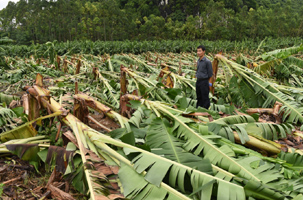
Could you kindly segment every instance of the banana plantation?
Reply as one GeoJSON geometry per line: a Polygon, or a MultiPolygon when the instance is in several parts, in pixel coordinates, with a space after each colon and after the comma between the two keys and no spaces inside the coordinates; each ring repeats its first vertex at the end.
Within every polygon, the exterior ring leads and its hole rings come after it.
{"type": "Polygon", "coordinates": [[[210,90],[211,105],[209,109],[196,108],[195,73],[197,56],[193,53],[160,53],[147,51],[139,54],[103,54],[87,53],[73,54],[68,51],[59,55],[51,49],[55,47],[49,43],[47,57],[34,54],[21,57],[4,55],[0,72],[0,196],[7,199],[80,199],[107,200],[111,199],[186,200],[209,200],[213,199],[226,200],[264,199],[299,200],[303,199],[303,76],[303,45],[270,51],[266,51],[259,46],[252,54],[217,52],[206,55],[212,62],[214,73],[210,90]],[[49,174],[43,183],[32,184],[25,175],[9,179],[8,172],[13,169],[26,171],[26,167],[32,167],[31,174],[42,176],[49,174]],[[17,187],[20,182],[26,182],[27,187],[17,187]]]}

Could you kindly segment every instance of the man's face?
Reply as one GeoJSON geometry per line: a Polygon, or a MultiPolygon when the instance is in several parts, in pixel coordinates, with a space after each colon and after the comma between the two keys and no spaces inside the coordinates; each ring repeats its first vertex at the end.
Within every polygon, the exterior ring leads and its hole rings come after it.
{"type": "Polygon", "coordinates": [[[200,48],[198,48],[197,51],[197,56],[200,57],[204,56],[205,55],[205,51],[204,51],[200,48]]]}

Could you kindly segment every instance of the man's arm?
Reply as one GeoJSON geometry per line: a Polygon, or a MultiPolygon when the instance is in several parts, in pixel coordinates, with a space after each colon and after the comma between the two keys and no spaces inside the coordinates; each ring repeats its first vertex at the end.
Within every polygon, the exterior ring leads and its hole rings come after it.
{"type": "Polygon", "coordinates": [[[195,69],[196,73],[195,71],[195,77],[193,78],[197,78],[198,64],[198,62],[196,62],[195,69]]]}
{"type": "Polygon", "coordinates": [[[209,80],[210,82],[210,80],[213,75],[212,63],[209,61],[207,65],[207,68],[209,80]]]}

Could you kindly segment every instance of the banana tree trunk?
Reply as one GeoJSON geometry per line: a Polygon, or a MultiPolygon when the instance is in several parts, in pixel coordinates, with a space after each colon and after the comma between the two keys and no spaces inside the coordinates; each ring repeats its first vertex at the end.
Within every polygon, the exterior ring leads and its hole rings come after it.
{"type": "Polygon", "coordinates": [[[80,73],[81,61],[79,58],[76,66],[76,70],[75,74],[79,74],[80,73]]]}
{"type": "Polygon", "coordinates": [[[182,69],[181,62],[182,64],[181,59],[179,63],[178,75],[181,76],[182,74],[182,69]]]}
{"type": "Polygon", "coordinates": [[[57,55],[56,58],[57,63],[56,70],[60,70],[60,64],[61,60],[60,56],[57,55]]]}
{"type": "Polygon", "coordinates": [[[120,113],[122,116],[126,116],[130,114],[130,107],[127,106],[128,103],[121,98],[121,97],[127,93],[127,84],[126,73],[123,68],[125,67],[122,64],[120,67],[120,113]]]}
{"type": "Polygon", "coordinates": [[[273,114],[274,110],[273,108],[251,108],[246,110],[247,114],[251,115],[256,113],[263,114],[273,114]]]}
{"type": "Polygon", "coordinates": [[[211,85],[210,90],[211,91],[213,95],[214,93],[214,82],[216,81],[218,69],[218,64],[219,62],[217,58],[214,58],[213,63],[212,61],[213,75],[210,80],[210,83],[212,83],[212,87],[211,85]]]}
{"type": "MultiPolygon", "coordinates": [[[[244,145],[248,147],[255,148],[260,149],[258,150],[264,151],[270,154],[271,155],[276,155],[281,152],[282,146],[280,144],[276,143],[275,146],[271,144],[260,140],[256,138],[249,135],[249,141],[247,141],[244,145]]],[[[238,134],[235,132],[234,131],[234,135],[236,143],[241,144],[241,141],[238,134]]]]}

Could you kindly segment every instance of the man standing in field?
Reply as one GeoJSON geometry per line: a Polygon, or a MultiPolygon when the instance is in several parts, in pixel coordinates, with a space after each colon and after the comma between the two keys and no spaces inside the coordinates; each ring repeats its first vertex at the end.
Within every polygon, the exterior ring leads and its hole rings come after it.
{"type": "Polygon", "coordinates": [[[197,61],[197,65],[196,76],[197,80],[196,83],[196,87],[197,103],[196,107],[203,107],[207,109],[210,107],[209,90],[209,86],[213,86],[212,85],[209,81],[213,74],[212,64],[210,60],[205,57],[205,46],[201,45],[197,47],[197,55],[199,58],[197,61]]]}

